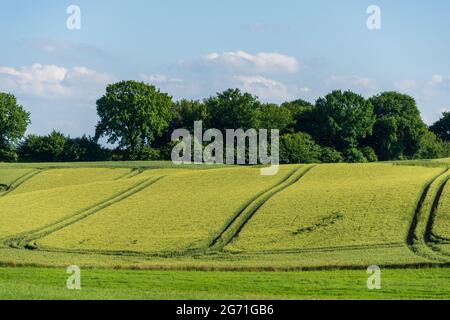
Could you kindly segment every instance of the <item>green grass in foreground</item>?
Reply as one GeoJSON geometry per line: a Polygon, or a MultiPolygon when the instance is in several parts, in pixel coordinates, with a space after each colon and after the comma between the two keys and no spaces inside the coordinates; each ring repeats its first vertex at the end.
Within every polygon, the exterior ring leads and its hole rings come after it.
{"type": "Polygon", "coordinates": [[[367,290],[366,283],[368,276],[364,270],[316,271],[300,272],[227,272],[159,271],[83,269],[81,275],[82,291],[71,291],[65,288],[67,276],[64,269],[50,268],[0,268],[0,299],[450,299],[450,273],[448,268],[412,269],[390,269],[382,270],[382,290],[367,290]]]}

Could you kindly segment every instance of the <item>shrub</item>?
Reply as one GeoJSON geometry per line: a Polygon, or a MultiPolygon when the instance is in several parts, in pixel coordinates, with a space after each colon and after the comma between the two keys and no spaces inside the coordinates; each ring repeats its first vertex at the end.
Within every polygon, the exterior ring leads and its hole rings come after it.
{"type": "Polygon", "coordinates": [[[362,153],[368,162],[374,162],[378,161],[377,155],[376,155],[374,150],[370,147],[366,147],[368,146],[364,147],[361,150],[362,153]]]}
{"type": "Polygon", "coordinates": [[[345,160],[350,163],[363,163],[367,162],[367,160],[362,152],[356,148],[351,148],[347,150],[346,151],[344,155],[345,155],[345,160]]]}
{"type": "Polygon", "coordinates": [[[280,163],[286,163],[284,164],[295,163],[315,163],[320,162],[321,150],[320,146],[315,143],[311,136],[305,133],[299,132],[300,133],[287,134],[283,135],[280,139],[280,163]]]}
{"type": "Polygon", "coordinates": [[[446,156],[445,147],[444,143],[433,133],[428,131],[420,138],[420,144],[419,149],[414,156],[415,159],[432,159],[444,157],[446,156]]]}
{"type": "Polygon", "coordinates": [[[19,146],[18,150],[20,159],[24,161],[49,162],[59,161],[63,160],[63,156],[66,139],[62,133],[54,131],[52,133],[46,136],[29,135],[19,146]]]}
{"type": "Polygon", "coordinates": [[[326,163],[336,163],[343,162],[343,158],[341,153],[334,149],[329,147],[324,147],[321,149],[320,160],[321,162],[326,163]]]}
{"type": "Polygon", "coordinates": [[[65,161],[106,161],[111,159],[110,151],[104,148],[97,142],[92,138],[84,135],[80,138],[66,138],[64,149],[64,157],[63,155],[65,161]]]}
{"type": "Polygon", "coordinates": [[[18,156],[14,148],[10,145],[0,145],[0,161],[7,162],[15,162],[18,160],[18,156]]]}
{"type": "Polygon", "coordinates": [[[149,147],[143,147],[141,151],[140,150],[139,160],[144,160],[149,161],[160,160],[161,157],[160,150],[149,147]]]}

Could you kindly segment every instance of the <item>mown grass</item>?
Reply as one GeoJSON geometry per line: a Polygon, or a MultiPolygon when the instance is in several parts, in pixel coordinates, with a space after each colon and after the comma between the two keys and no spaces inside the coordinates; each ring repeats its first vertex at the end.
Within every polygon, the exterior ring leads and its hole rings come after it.
{"type": "Polygon", "coordinates": [[[382,270],[382,290],[368,290],[366,283],[368,275],[364,270],[316,271],[308,272],[204,272],[170,271],[93,270],[81,269],[81,291],[73,291],[66,289],[67,275],[64,268],[54,269],[32,268],[0,268],[0,299],[200,299],[448,299],[450,295],[450,274],[449,269],[422,269],[382,270]]]}
{"type": "Polygon", "coordinates": [[[169,175],[155,184],[152,188],[144,190],[93,215],[37,241],[38,246],[69,249],[144,252],[160,253],[165,252],[181,252],[186,250],[205,247],[209,241],[244,203],[260,192],[276,184],[284,178],[296,166],[285,166],[274,176],[261,176],[258,168],[222,169],[207,171],[196,171],[169,175]]]}

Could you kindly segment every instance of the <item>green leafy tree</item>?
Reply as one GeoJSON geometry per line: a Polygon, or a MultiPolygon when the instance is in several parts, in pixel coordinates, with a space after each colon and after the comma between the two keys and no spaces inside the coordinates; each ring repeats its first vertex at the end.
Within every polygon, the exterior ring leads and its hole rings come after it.
{"type": "Polygon", "coordinates": [[[184,100],[178,101],[174,104],[174,114],[173,125],[174,129],[184,128],[192,132],[194,129],[194,121],[202,121],[206,124],[208,118],[208,114],[206,106],[204,103],[196,100],[184,100]]]}
{"type": "Polygon", "coordinates": [[[281,109],[289,111],[293,120],[291,125],[287,128],[290,132],[303,131],[308,131],[309,125],[310,125],[311,115],[314,109],[314,105],[302,99],[298,99],[290,102],[286,102],[281,105],[281,109]]]}
{"type": "Polygon", "coordinates": [[[374,149],[380,160],[391,160],[409,158],[413,157],[420,147],[420,141],[422,136],[426,133],[427,129],[420,116],[415,100],[411,97],[407,95],[394,92],[385,92],[369,99],[370,102],[373,106],[376,119],[373,130],[373,134],[368,140],[368,144],[374,149]]]}
{"type": "Polygon", "coordinates": [[[318,163],[321,155],[321,150],[320,146],[315,143],[311,136],[305,133],[299,132],[298,133],[286,134],[280,137],[280,163],[288,164],[293,163],[318,163]]]}
{"type": "Polygon", "coordinates": [[[17,155],[15,151],[15,147],[19,140],[24,136],[26,129],[30,122],[30,114],[24,110],[22,106],[18,104],[14,95],[0,92],[0,161],[13,161],[17,160],[17,155]]]}
{"type": "Polygon", "coordinates": [[[287,108],[282,108],[275,104],[261,104],[258,108],[258,127],[269,130],[276,129],[280,130],[280,134],[282,134],[289,130],[287,128],[291,127],[294,121],[291,113],[287,108]]]}
{"type": "Polygon", "coordinates": [[[127,157],[132,160],[140,158],[141,153],[153,143],[157,138],[161,136],[169,125],[172,118],[172,97],[165,93],[161,92],[153,86],[142,82],[128,81],[124,81],[107,86],[106,94],[97,101],[97,112],[100,119],[96,127],[96,139],[106,136],[109,143],[118,143],[120,149],[126,149],[127,157]]]}
{"type": "Polygon", "coordinates": [[[64,160],[64,152],[66,140],[65,136],[61,133],[55,130],[47,136],[28,135],[23,142],[21,142],[18,149],[20,158],[22,161],[45,162],[53,162],[60,161],[64,160]]]}
{"type": "Polygon", "coordinates": [[[430,131],[426,131],[420,138],[420,145],[418,151],[415,153],[414,158],[419,159],[435,159],[444,157],[448,156],[448,150],[445,149],[449,146],[440,140],[434,133],[430,131]]]}
{"type": "Polygon", "coordinates": [[[431,126],[430,127],[430,131],[431,131],[436,134],[439,138],[446,141],[450,141],[450,112],[443,112],[442,117],[431,126]]]}
{"type": "Polygon", "coordinates": [[[328,147],[323,147],[322,149],[321,147],[320,157],[321,158],[319,158],[322,163],[339,163],[344,161],[344,160],[341,153],[332,148],[328,147]]]}
{"type": "Polygon", "coordinates": [[[229,89],[221,93],[218,93],[217,96],[211,97],[205,100],[205,103],[209,117],[207,128],[215,128],[219,130],[232,129],[243,129],[258,128],[258,107],[261,105],[257,98],[248,93],[243,93],[238,89],[229,89]]]}
{"type": "Polygon", "coordinates": [[[103,161],[110,160],[110,151],[104,148],[94,139],[85,135],[81,136],[83,137],[77,138],[73,138],[67,137],[65,142],[63,156],[64,160],[73,162],[84,161],[103,161]]]}
{"type": "Polygon", "coordinates": [[[364,156],[365,159],[369,162],[374,162],[378,161],[377,155],[376,154],[374,150],[370,147],[366,146],[366,147],[361,148],[361,150],[360,150],[364,156]]]}
{"type": "MultiPolygon", "coordinates": [[[[171,136],[175,129],[186,129],[193,134],[195,120],[196,121],[202,121],[205,127],[208,122],[208,115],[205,103],[195,100],[191,100],[183,99],[174,103],[171,112],[173,116],[169,125],[161,137],[156,140],[153,145],[156,148],[161,149],[161,151],[171,144],[171,136]]],[[[162,152],[160,157],[167,160],[170,160],[170,152],[168,158],[166,157],[167,153],[166,151],[162,152]]]]}
{"type": "MultiPolygon", "coordinates": [[[[172,116],[171,120],[167,128],[163,132],[152,144],[152,148],[156,148],[161,150],[171,143],[171,136],[174,130],[179,129],[186,129],[192,133],[194,129],[194,121],[203,121],[205,126],[207,122],[207,113],[205,104],[201,102],[196,100],[191,100],[183,99],[173,103],[170,111],[172,116]]],[[[163,155],[167,154],[165,152],[160,153],[163,155]]],[[[146,157],[148,157],[148,152],[146,152],[146,157]]],[[[165,156],[160,156],[164,158],[165,156]]]]}
{"type": "Polygon", "coordinates": [[[345,160],[350,163],[363,163],[368,162],[362,151],[356,148],[348,148],[344,153],[345,160]]]}
{"type": "Polygon", "coordinates": [[[344,152],[349,149],[353,149],[359,147],[359,141],[365,138],[372,133],[372,127],[375,120],[371,103],[367,101],[361,96],[350,91],[343,92],[341,91],[335,91],[317,100],[314,110],[311,113],[311,117],[307,132],[322,146],[332,147],[341,152],[344,152]]]}

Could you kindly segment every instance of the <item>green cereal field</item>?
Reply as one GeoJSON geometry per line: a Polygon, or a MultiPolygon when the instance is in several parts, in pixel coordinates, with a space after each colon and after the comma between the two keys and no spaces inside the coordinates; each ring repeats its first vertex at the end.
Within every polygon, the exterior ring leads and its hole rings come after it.
{"type": "Polygon", "coordinates": [[[341,299],[444,299],[450,296],[450,192],[448,163],[444,161],[417,161],[368,164],[334,164],[282,165],[275,176],[261,176],[259,166],[178,166],[163,162],[143,162],[39,164],[0,164],[0,240],[0,298],[51,299],[128,299],[318,299],[322,298],[341,299]],[[66,268],[76,264],[81,270],[82,290],[77,292],[65,290],[66,268]],[[366,282],[369,276],[365,269],[374,265],[381,267],[382,286],[380,290],[368,290],[366,282]]]}

